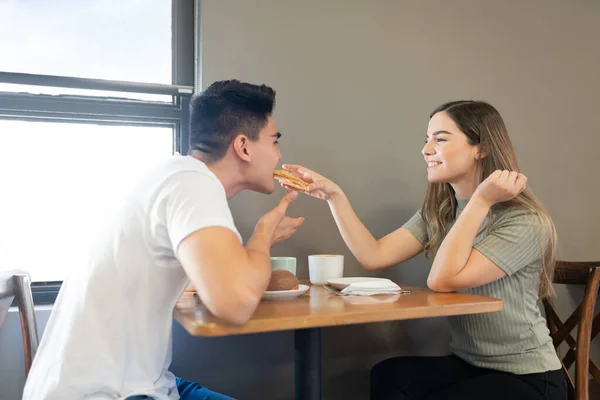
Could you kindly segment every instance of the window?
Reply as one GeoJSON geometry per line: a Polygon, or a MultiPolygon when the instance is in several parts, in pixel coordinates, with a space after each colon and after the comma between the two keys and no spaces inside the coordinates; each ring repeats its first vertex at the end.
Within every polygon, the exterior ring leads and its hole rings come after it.
{"type": "Polygon", "coordinates": [[[3,194],[0,198],[0,265],[28,271],[33,281],[52,281],[63,280],[70,270],[85,263],[89,245],[98,233],[109,227],[111,217],[122,203],[119,201],[147,170],[151,169],[156,162],[171,155],[173,146],[173,132],[171,128],[125,126],[109,126],[69,123],[0,121],[0,170],[2,174],[3,194]]]}
{"type": "Polygon", "coordinates": [[[8,0],[0,3],[0,53],[0,173],[3,189],[0,203],[0,269],[21,269],[29,272],[36,286],[49,288],[55,297],[58,285],[70,271],[86,261],[89,244],[107,227],[124,197],[142,175],[175,152],[187,153],[187,132],[189,99],[195,85],[196,31],[194,0],[159,0],[151,2],[139,0],[63,0],[56,2],[37,0],[8,0]]]}
{"type": "Polygon", "coordinates": [[[0,2],[0,36],[2,40],[2,56],[0,60],[0,70],[11,72],[123,81],[172,84],[171,41],[172,6],[170,0],[54,0],[9,0],[0,2]]]}

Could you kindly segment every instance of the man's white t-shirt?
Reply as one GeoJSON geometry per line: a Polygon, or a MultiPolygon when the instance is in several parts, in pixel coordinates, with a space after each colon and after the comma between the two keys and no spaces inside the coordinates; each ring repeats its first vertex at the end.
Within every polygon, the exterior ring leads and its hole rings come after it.
{"type": "Polygon", "coordinates": [[[171,360],[172,309],[189,281],[175,254],[177,247],[184,238],[195,231],[210,226],[222,226],[231,230],[241,239],[233,221],[223,185],[204,163],[192,157],[176,155],[150,175],[130,196],[111,230],[91,253],[88,264],[74,271],[64,283],[56,301],[25,386],[23,400],[38,400],[121,399],[135,395],[148,395],[158,399],[179,399],[174,376],[168,370],[171,360]]]}

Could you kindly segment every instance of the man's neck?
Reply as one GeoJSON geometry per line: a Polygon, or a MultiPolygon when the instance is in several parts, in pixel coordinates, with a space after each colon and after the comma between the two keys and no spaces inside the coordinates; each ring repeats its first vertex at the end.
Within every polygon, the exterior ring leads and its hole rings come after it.
{"type": "Polygon", "coordinates": [[[210,171],[216,176],[225,188],[227,200],[229,200],[246,188],[243,179],[243,175],[239,163],[227,156],[215,162],[208,162],[201,152],[193,151],[188,155],[205,163],[210,171]]]}

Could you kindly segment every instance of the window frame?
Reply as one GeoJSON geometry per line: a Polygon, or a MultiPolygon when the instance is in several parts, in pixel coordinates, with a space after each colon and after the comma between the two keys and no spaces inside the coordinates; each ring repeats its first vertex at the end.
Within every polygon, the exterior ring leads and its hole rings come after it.
{"type": "MultiPolygon", "coordinates": [[[[0,83],[106,91],[108,96],[62,95],[50,95],[0,91],[0,120],[15,120],[45,122],[84,123],[125,126],[172,127],[174,136],[172,151],[187,155],[189,147],[189,103],[195,88],[199,87],[200,52],[199,31],[200,0],[172,0],[172,85],[34,74],[0,71],[0,83]],[[171,102],[163,102],[115,98],[110,96],[110,92],[121,92],[168,95],[172,98],[171,102]]],[[[32,293],[35,305],[54,304],[63,281],[32,282],[32,293]]]]}

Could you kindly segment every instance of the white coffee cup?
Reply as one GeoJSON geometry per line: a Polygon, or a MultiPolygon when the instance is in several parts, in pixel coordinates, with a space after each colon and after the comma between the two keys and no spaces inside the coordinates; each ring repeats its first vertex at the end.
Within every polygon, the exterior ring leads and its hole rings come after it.
{"type": "Polygon", "coordinates": [[[339,278],[343,277],[344,255],[321,254],[317,255],[308,255],[309,275],[310,282],[314,285],[326,285],[328,279],[339,278]]]}

